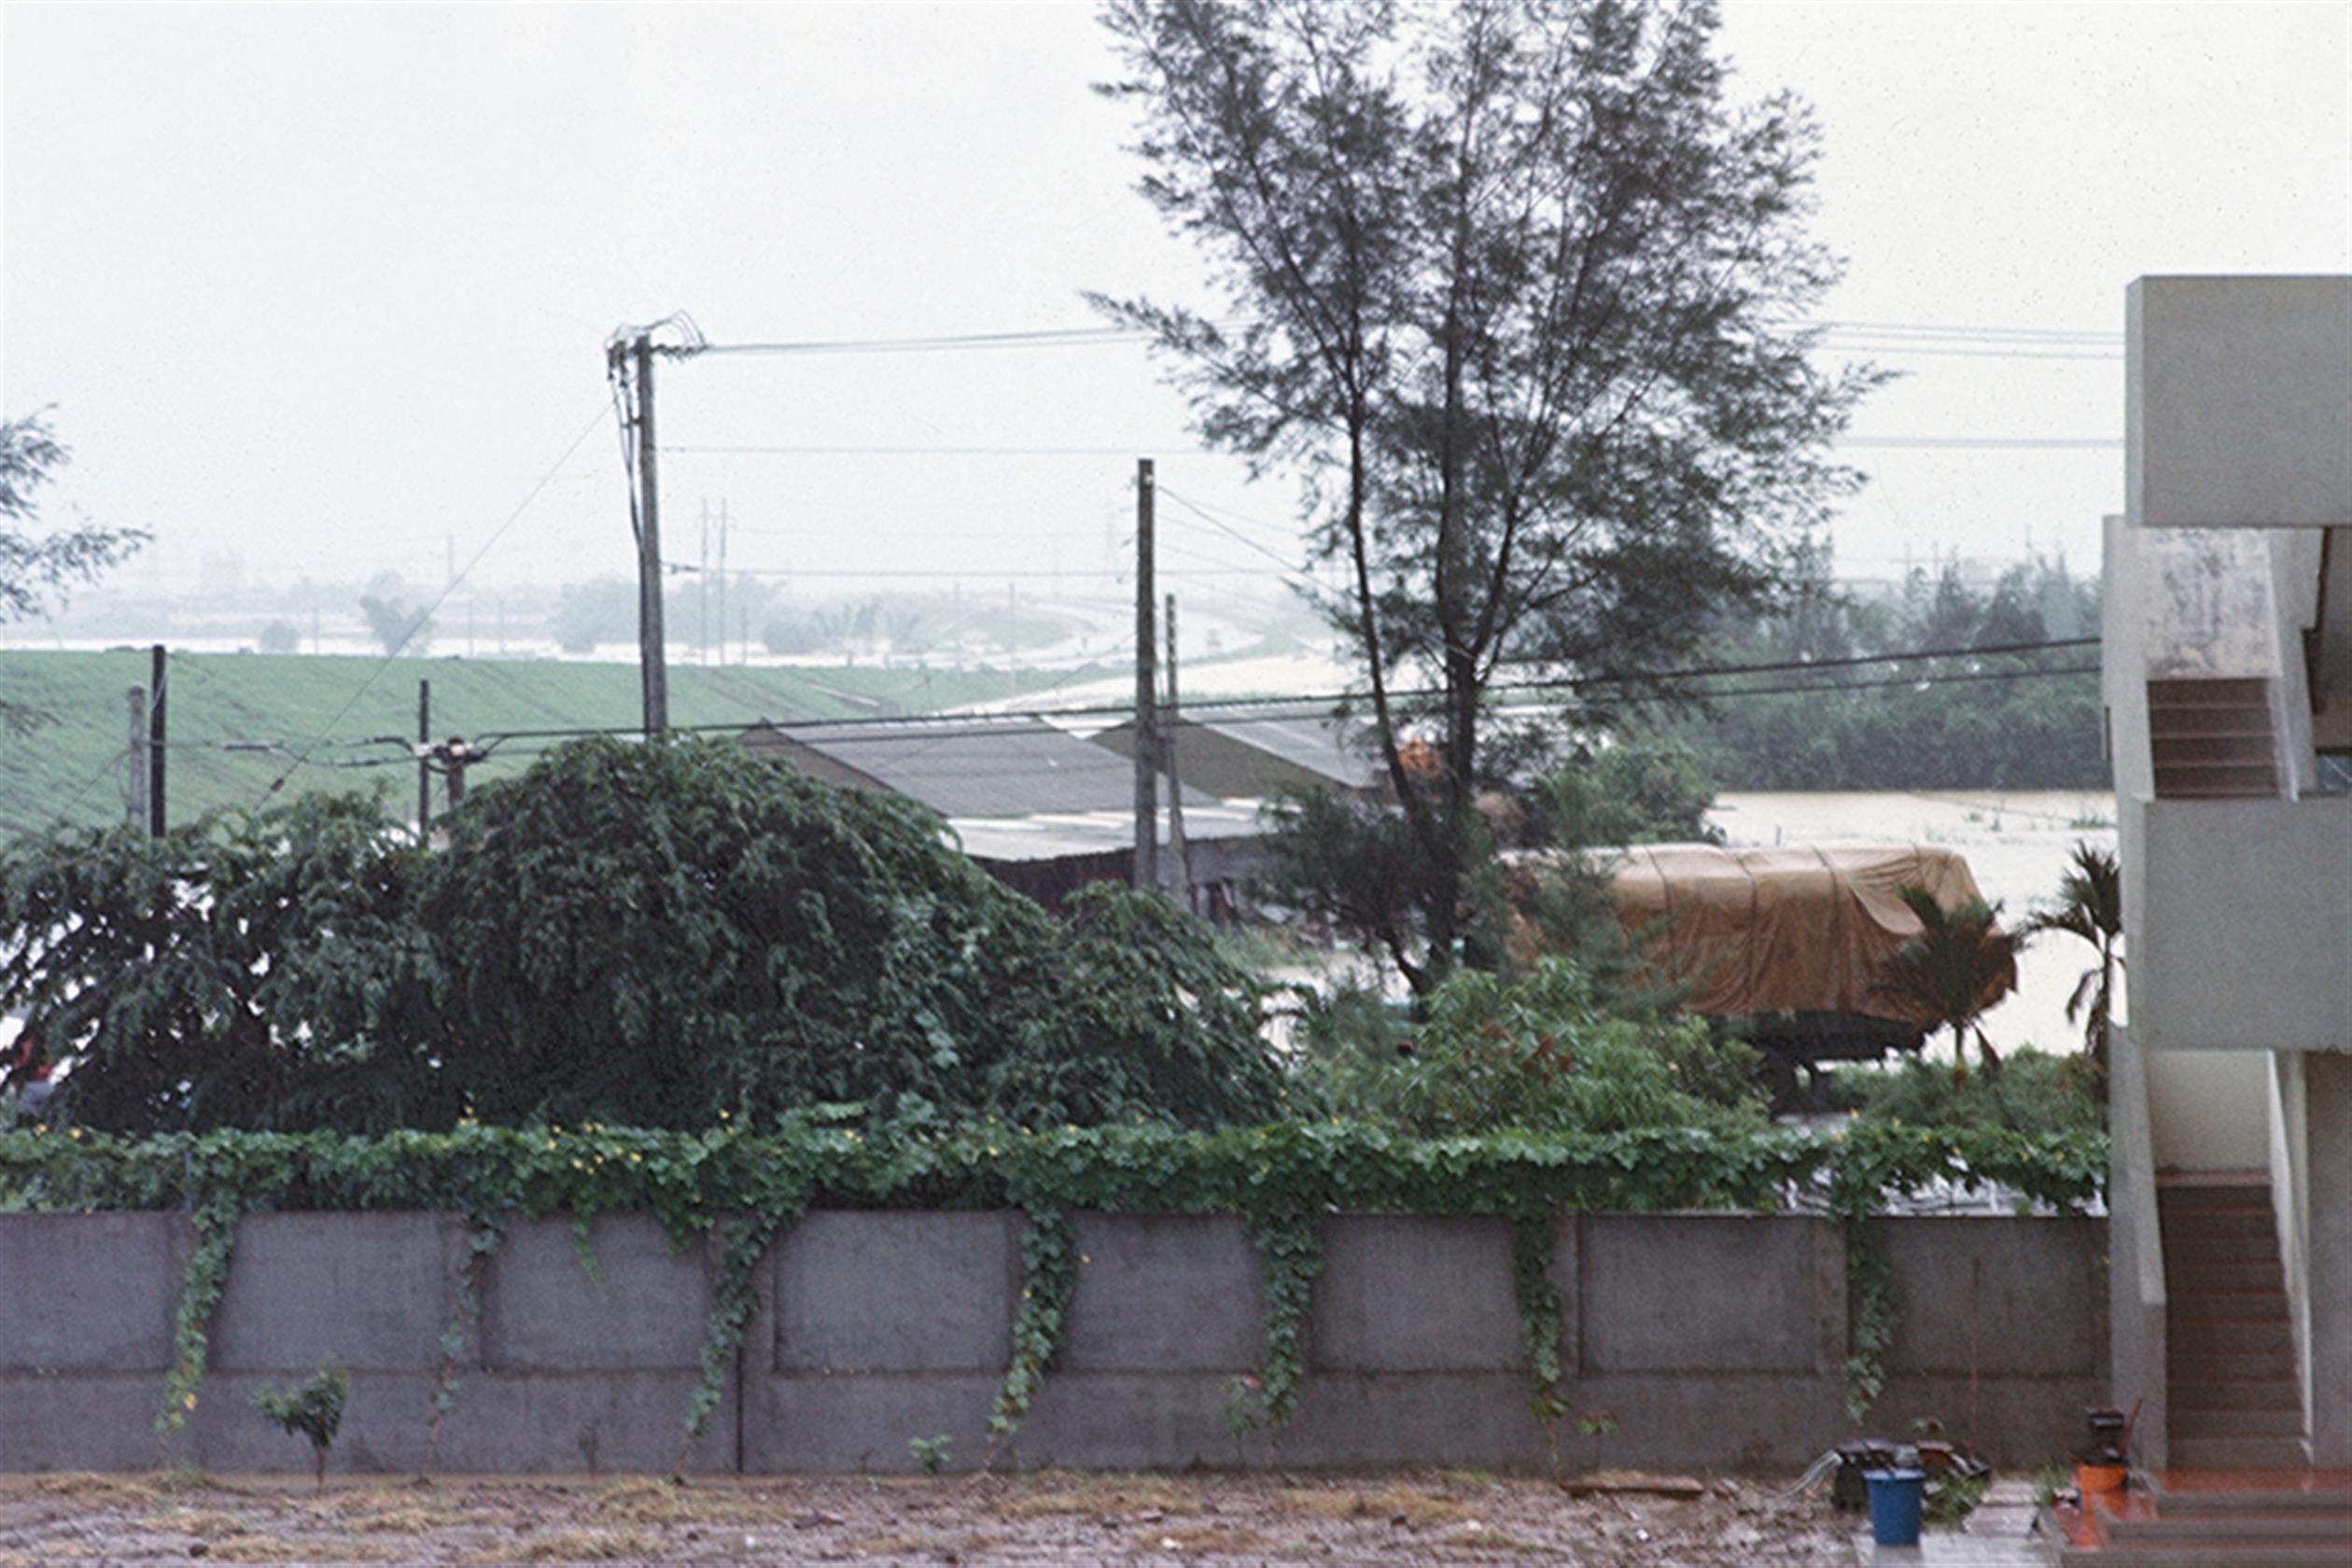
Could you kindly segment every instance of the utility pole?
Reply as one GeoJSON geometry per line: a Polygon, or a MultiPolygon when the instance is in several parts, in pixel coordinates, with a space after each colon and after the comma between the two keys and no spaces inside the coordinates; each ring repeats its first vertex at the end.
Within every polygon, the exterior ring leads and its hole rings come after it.
{"type": "Polygon", "coordinates": [[[719,635],[719,662],[722,666],[726,662],[727,586],[726,574],[728,520],[728,498],[722,496],[720,512],[720,521],[717,593],[717,624],[719,635]]]}
{"type": "Polygon", "coordinates": [[[1176,601],[1172,593],[1165,598],[1167,707],[1160,729],[1162,755],[1169,782],[1169,891],[1180,907],[1191,908],[1188,859],[1181,798],[1182,787],[1177,753],[1179,717],[1176,601]]]}
{"type": "Polygon", "coordinates": [[[1154,549],[1155,465],[1151,458],[1137,459],[1137,558],[1136,645],[1137,652],[1134,744],[1134,846],[1133,886],[1144,890],[1158,887],[1156,773],[1158,751],[1155,714],[1154,549]]]}
{"type": "Polygon", "coordinates": [[[417,826],[420,845],[429,847],[430,802],[431,777],[429,764],[431,739],[429,681],[420,679],[418,689],[418,724],[417,826]]]}
{"type": "Polygon", "coordinates": [[[151,671],[148,710],[147,792],[149,837],[161,838],[167,828],[166,791],[166,650],[163,644],[151,646],[151,671]]]}
{"type": "Polygon", "coordinates": [[[126,820],[133,828],[146,827],[149,821],[147,759],[147,693],[143,687],[133,685],[126,692],[129,721],[129,768],[126,782],[126,820]]]}
{"type": "Polygon", "coordinates": [[[638,486],[638,544],[641,680],[644,732],[651,737],[667,730],[666,679],[659,525],[659,499],[652,342],[650,333],[642,333],[628,344],[615,343],[609,352],[617,358],[624,355],[633,358],[636,402],[634,448],[638,486]]]}
{"type": "Polygon", "coordinates": [[[462,804],[465,792],[465,772],[472,753],[465,739],[458,735],[451,735],[441,749],[441,755],[447,771],[447,798],[449,810],[454,813],[462,804]]]}
{"type": "Polygon", "coordinates": [[[697,650],[699,662],[707,665],[710,654],[710,638],[709,635],[711,606],[710,588],[711,532],[710,512],[707,497],[701,503],[700,555],[697,578],[698,598],[697,650]]]}

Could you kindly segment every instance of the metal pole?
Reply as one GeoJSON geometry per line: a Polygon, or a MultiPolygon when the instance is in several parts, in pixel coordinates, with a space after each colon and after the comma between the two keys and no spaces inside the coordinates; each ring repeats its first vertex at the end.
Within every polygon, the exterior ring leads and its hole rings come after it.
{"type": "Polygon", "coordinates": [[[634,345],[637,403],[637,452],[640,489],[639,544],[640,607],[640,655],[644,732],[651,737],[667,730],[665,653],[658,510],[659,504],[652,344],[650,336],[639,336],[634,345]]]}
{"type": "Polygon", "coordinates": [[[429,680],[420,680],[418,688],[418,728],[417,826],[420,844],[429,845],[429,828],[431,818],[429,761],[431,739],[429,680]]]}
{"type": "Polygon", "coordinates": [[[1154,545],[1155,464],[1151,458],[1137,459],[1137,559],[1136,646],[1137,651],[1134,749],[1134,862],[1131,882],[1140,889],[1158,886],[1157,842],[1156,763],[1158,760],[1155,659],[1157,639],[1155,626],[1154,545]]]}
{"type": "Polygon", "coordinates": [[[129,719],[129,767],[126,796],[126,818],[130,825],[135,828],[147,826],[149,819],[147,756],[148,745],[147,694],[144,688],[133,685],[126,692],[129,719]]]}
{"type": "Polygon", "coordinates": [[[1176,598],[1171,593],[1165,599],[1166,674],[1167,706],[1160,727],[1162,758],[1169,783],[1169,891],[1181,908],[1192,907],[1188,858],[1181,800],[1182,785],[1177,754],[1179,716],[1176,598]]]}
{"type": "Polygon", "coordinates": [[[166,648],[159,643],[151,646],[151,672],[148,712],[148,821],[150,837],[160,838],[167,830],[166,790],[166,648]]]}

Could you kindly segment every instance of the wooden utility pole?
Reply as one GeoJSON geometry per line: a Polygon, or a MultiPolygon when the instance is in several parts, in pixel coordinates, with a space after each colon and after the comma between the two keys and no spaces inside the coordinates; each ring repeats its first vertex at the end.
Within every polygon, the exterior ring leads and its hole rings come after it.
{"type": "Polygon", "coordinates": [[[1157,847],[1156,765],[1158,760],[1155,659],[1157,638],[1155,626],[1154,547],[1155,467],[1151,458],[1137,459],[1137,557],[1136,646],[1137,651],[1134,751],[1134,845],[1133,885],[1140,889],[1158,887],[1157,847]]]}
{"type": "Polygon", "coordinates": [[[1191,908],[1188,858],[1181,800],[1182,783],[1177,754],[1180,716],[1178,684],[1177,617],[1175,597],[1171,593],[1165,599],[1166,678],[1167,703],[1160,726],[1162,758],[1169,783],[1169,892],[1181,908],[1191,908]]]}
{"type": "Polygon", "coordinates": [[[634,446],[639,492],[638,523],[640,611],[640,655],[644,732],[651,737],[667,730],[663,591],[659,526],[659,500],[652,343],[650,334],[641,334],[625,351],[634,357],[637,429],[634,446]]]}
{"type": "Polygon", "coordinates": [[[129,721],[129,761],[126,794],[126,819],[133,828],[146,828],[149,823],[147,693],[144,688],[134,685],[126,692],[129,721]]]}
{"type": "Polygon", "coordinates": [[[148,705],[147,793],[149,835],[160,839],[167,830],[166,790],[166,648],[159,643],[151,646],[151,672],[148,705]]]}
{"type": "Polygon", "coordinates": [[[429,680],[419,680],[417,723],[418,725],[417,827],[420,845],[429,846],[429,827],[431,819],[430,797],[431,776],[429,763],[432,737],[431,733],[429,680]]]}

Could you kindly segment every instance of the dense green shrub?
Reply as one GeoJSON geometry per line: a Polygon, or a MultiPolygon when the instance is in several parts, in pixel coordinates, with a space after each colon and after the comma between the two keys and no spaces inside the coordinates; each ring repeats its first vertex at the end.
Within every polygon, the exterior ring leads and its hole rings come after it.
{"type": "MultiPolygon", "coordinates": [[[[1550,1133],[1684,1127],[1728,1134],[1764,1127],[1763,1103],[1751,1085],[1755,1054],[1735,1043],[1714,1041],[1696,1019],[1647,1022],[1608,1015],[1585,972],[1567,959],[1545,958],[1517,980],[1477,970],[1460,973],[1429,997],[1421,1024],[1385,1049],[1390,1025],[1350,1032],[1325,1022],[1320,1034],[1310,1029],[1308,1078],[1336,1109],[1427,1137],[1512,1129],[1550,1133]]],[[[1369,1019],[1359,1001],[1345,1003],[1369,1019]]]]}
{"type": "Polygon", "coordinates": [[[1883,1067],[1860,1065],[1841,1068],[1829,1076],[1832,1104],[1855,1111],[1864,1124],[1918,1127],[1956,1126],[1999,1128],[2028,1135],[2101,1130],[2105,1119],[2091,1059],[2081,1055],[2051,1056],[2025,1046],[2006,1056],[1997,1073],[1972,1073],[1956,1081],[1952,1068],[1909,1057],[1883,1067]]]}
{"type": "Polygon", "coordinates": [[[558,748],[521,777],[479,788],[448,820],[449,848],[430,855],[385,834],[374,802],[309,798],[281,812],[200,822],[156,844],[117,830],[18,846],[0,863],[0,1003],[21,1010],[47,1055],[72,1064],[52,1102],[55,1117],[125,1131],[228,1127],[375,1130],[479,1119],[700,1127],[847,1101],[882,1121],[988,1115],[1033,1125],[1151,1117],[1198,1125],[1276,1114],[1281,1076],[1258,1039],[1261,990],[1190,919],[1152,897],[1112,891],[1079,900],[1069,925],[991,880],[945,843],[940,819],[909,801],[839,789],[720,741],[587,742],[558,748]]]}
{"type": "Polygon", "coordinates": [[[23,1017],[25,1033],[48,1061],[72,1064],[58,1083],[52,1114],[130,1133],[174,1127],[445,1125],[457,1110],[411,1026],[427,1014],[433,957],[411,913],[423,854],[385,835],[379,804],[366,797],[313,795],[272,812],[198,819],[152,841],[135,828],[65,829],[50,839],[20,841],[0,857],[0,1006],[23,1017]]]}

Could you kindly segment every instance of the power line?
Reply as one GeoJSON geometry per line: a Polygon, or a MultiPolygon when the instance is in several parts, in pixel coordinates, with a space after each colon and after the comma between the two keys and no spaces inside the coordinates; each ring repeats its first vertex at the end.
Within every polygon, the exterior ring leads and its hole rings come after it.
{"type": "MultiPolygon", "coordinates": [[[[1155,341],[1155,333],[1129,326],[1094,326],[962,332],[890,337],[754,342],[733,343],[694,343],[664,351],[676,356],[805,356],[1080,347],[1155,341]]],[[[2000,326],[1849,321],[1775,322],[1792,329],[1816,329],[1827,336],[1886,337],[1907,343],[1950,340],[1964,344],[2073,344],[2121,345],[2123,335],[2118,332],[2000,326]]],[[[1231,317],[1213,323],[1227,330],[1250,325],[1248,317],[1231,317]]]]}
{"type": "MultiPolygon", "coordinates": [[[[1811,661],[1774,661],[1491,683],[1489,690],[1502,693],[1583,690],[1594,687],[1787,673],[1945,659],[2014,655],[2097,646],[2098,638],[2066,638],[1994,645],[1977,649],[1930,649],[1811,661]]],[[[1127,715],[1131,706],[1117,704],[1043,709],[1008,709],[987,715],[924,715],[867,718],[741,721],[672,728],[680,733],[733,733],[761,721],[779,728],[933,731],[961,724],[975,734],[999,732],[1008,721],[1127,715]]],[[[1825,681],[1694,693],[1702,696],[1762,695],[1815,690],[1854,690],[2098,673],[2095,665],[2016,670],[1940,672],[1855,682],[1825,681]]],[[[1186,706],[1187,714],[1271,707],[1300,710],[1281,717],[1299,717],[1362,694],[1326,692],[1259,698],[1199,699],[1186,706]]],[[[494,741],[639,734],[641,729],[628,726],[579,726],[531,730],[486,731],[472,739],[494,741]]],[[[1441,693],[1425,687],[1394,693],[1402,699],[1423,698],[1441,693]]]]}
{"type": "MultiPolygon", "coordinates": [[[[879,719],[758,719],[672,727],[669,733],[730,735],[764,727],[788,737],[810,732],[853,732],[863,744],[917,744],[931,748],[951,739],[1001,735],[1019,722],[1043,722],[1078,718],[1127,719],[1132,707],[1113,705],[1065,708],[1005,710],[986,715],[917,716],[879,719]]],[[[1829,680],[1679,693],[1707,701],[1820,692],[1926,688],[1938,686],[2096,675],[2100,666],[2085,665],[2027,669],[1966,671],[1852,680],[1829,680]]],[[[1182,717],[1195,722],[1226,725],[1285,722],[1323,716],[1335,705],[1361,693],[1324,693],[1279,697],[1207,700],[1188,705],[1182,717]]],[[[636,726],[579,726],[523,731],[490,731],[471,738],[483,747],[502,749],[512,741],[550,741],[643,734],[636,726]]],[[[1489,689],[1508,693],[1560,690],[1581,685],[1575,680],[1503,684],[1489,689]]],[[[1599,699],[1603,707],[1648,700],[1638,694],[1599,699]]],[[[1397,699],[1425,698],[1440,694],[1430,689],[1391,693],[1397,699]]],[[[1504,709],[1529,705],[1502,703],[1504,709]]]]}
{"type": "Polygon", "coordinates": [[[553,463],[457,573],[419,614],[406,634],[393,646],[354,691],[316,737],[297,755],[262,792],[263,801],[282,788],[297,768],[308,763],[312,754],[396,660],[423,625],[513,525],[587,439],[604,420],[609,410],[601,401],[594,415],[553,463]]]}
{"type": "MultiPolygon", "coordinates": [[[[1120,446],[993,446],[964,444],[815,444],[676,445],[663,447],[663,455],[819,457],[906,456],[984,458],[1131,457],[1143,443],[1120,446]]],[[[1834,449],[1872,449],[1924,450],[1975,448],[2015,450],[2121,450],[2123,438],[2101,436],[2037,437],[2031,436],[1848,435],[1835,438],[1828,444],[1834,449]]],[[[1186,448],[1186,455],[1215,458],[1230,455],[1204,448],[1186,448]]]]}

